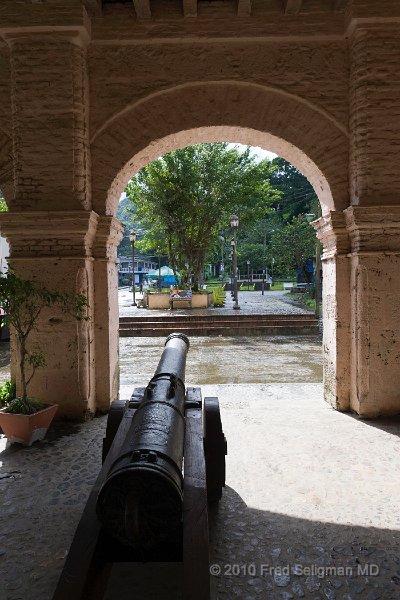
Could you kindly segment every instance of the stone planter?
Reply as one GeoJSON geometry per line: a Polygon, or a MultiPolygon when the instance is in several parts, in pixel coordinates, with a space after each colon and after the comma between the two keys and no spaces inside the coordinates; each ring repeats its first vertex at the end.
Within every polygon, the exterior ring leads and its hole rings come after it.
{"type": "MultiPolygon", "coordinates": [[[[170,307],[170,294],[167,292],[162,293],[152,292],[147,292],[144,296],[144,303],[147,308],[153,310],[168,310],[170,307]]],[[[181,308],[208,308],[213,305],[213,291],[209,291],[206,293],[199,293],[193,292],[191,302],[182,301],[182,305],[181,308]]]]}
{"type": "Polygon", "coordinates": [[[30,415],[7,413],[0,410],[0,427],[10,443],[17,442],[27,446],[31,446],[36,441],[42,440],[45,436],[48,429],[58,409],[58,405],[50,405],[44,409],[30,415]]]}
{"type": "Polygon", "coordinates": [[[192,308],[208,308],[212,306],[213,306],[213,292],[211,291],[207,291],[207,293],[193,293],[192,300],[192,308]]]}

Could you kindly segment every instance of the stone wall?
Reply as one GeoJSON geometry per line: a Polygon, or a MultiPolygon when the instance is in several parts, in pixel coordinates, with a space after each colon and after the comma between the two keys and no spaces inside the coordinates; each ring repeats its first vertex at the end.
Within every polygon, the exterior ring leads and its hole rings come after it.
{"type": "Polygon", "coordinates": [[[325,395],[338,410],[352,409],[366,416],[400,412],[400,397],[394,375],[399,351],[399,331],[396,304],[400,249],[394,242],[400,204],[400,117],[398,69],[400,62],[400,6],[397,0],[346,0],[337,11],[325,0],[304,0],[290,16],[276,0],[253,1],[251,11],[238,11],[237,2],[198,3],[197,16],[185,16],[182,1],[152,0],[150,17],[135,11],[134,3],[104,3],[103,11],[98,0],[1,0],[0,11],[0,185],[12,211],[1,220],[11,246],[12,263],[17,271],[50,285],[70,290],[85,289],[90,299],[93,319],[85,332],[56,319],[42,324],[36,339],[48,341],[53,350],[50,367],[36,383],[38,390],[64,386],[61,401],[66,413],[80,415],[99,409],[105,410],[116,392],[118,381],[118,351],[115,249],[122,231],[113,217],[120,194],[129,178],[152,159],[169,150],[202,141],[226,140],[258,145],[273,150],[300,168],[313,184],[321,203],[323,216],[316,226],[324,247],[324,322],[325,395]],[[76,215],[76,229],[67,229],[71,212],[76,215]],[[64,336],[73,344],[66,349],[64,336]]]}

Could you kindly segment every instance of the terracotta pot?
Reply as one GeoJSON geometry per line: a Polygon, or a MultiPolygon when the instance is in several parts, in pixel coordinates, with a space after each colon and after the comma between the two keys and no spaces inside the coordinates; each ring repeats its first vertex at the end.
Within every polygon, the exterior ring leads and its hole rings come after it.
{"type": "Polygon", "coordinates": [[[7,413],[0,410],[0,425],[9,442],[18,442],[25,445],[30,446],[36,441],[43,439],[58,409],[58,405],[50,405],[44,409],[30,415],[7,413]]]}

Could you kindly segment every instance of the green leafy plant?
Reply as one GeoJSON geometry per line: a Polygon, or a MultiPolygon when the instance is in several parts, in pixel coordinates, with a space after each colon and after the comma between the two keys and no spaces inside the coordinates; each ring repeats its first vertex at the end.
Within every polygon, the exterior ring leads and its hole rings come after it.
{"type": "Polygon", "coordinates": [[[11,325],[15,334],[17,359],[22,393],[19,398],[8,399],[5,411],[15,413],[30,414],[36,412],[44,407],[43,403],[28,397],[28,387],[37,370],[47,365],[43,350],[38,346],[30,347],[29,340],[32,331],[36,329],[39,317],[44,309],[57,305],[65,313],[69,314],[78,320],[88,320],[87,311],[88,305],[86,296],[82,294],[74,295],[51,291],[32,281],[19,278],[10,270],[7,275],[0,276],[0,304],[6,313],[2,323],[11,325]]]}
{"type": "Polygon", "coordinates": [[[15,398],[16,394],[16,387],[15,383],[10,380],[4,383],[0,388],[0,406],[2,407],[6,406],[15,398]]]}
{"type": "Polygon", "coordinates": [[[226,292],[225,291],[224,286],[217,286],[219,287],[215,287],[211,290],[213,291],[214,307],[223,307],[225,303],[226,296],[226,292]]]}

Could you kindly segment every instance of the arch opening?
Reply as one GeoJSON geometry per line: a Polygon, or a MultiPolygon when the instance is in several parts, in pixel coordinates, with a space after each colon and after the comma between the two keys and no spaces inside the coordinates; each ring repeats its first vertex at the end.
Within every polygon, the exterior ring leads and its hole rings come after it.
{"type": "Polygon", "coordinates": [[[324,214],[332,210],[342,210],[348,206],[348,136],[344,128],[327,114],[297,97],[285,94],[279,90],[252,84],[229,82],[194,83],[176,87],[152,95],[121,111],[99,128],[92,138],[92,175],[93,209],[100,214],[115,215],[120,196],[130,178],[145,165],[167,152],[202,142],[218,142],[225,141],[260,147],[272,151],[292,164],[306,176],[316,191],[324,214]]]}
{"type": "Polygon", "coordinates": [[[256,146],[280,156],[299,170],[307,178],[317,194],[323,213],[334,209],[334,202],[331,189],[327,179],[318,167],[304,152],[285,141],[272,135],[253,130],[241,128],[233,128],[221,126],[214,128],[201,128],[183,131],[165,137],[150,144],[128,161],[114,179],[109,190],[107,201],[107,210],[115,215],[118,205],[119,199],[130,179],[142,168],[157,158],[169,152],[187,147],[194,144],[220,142],[237,143],[250,146],[256,146]]]}

